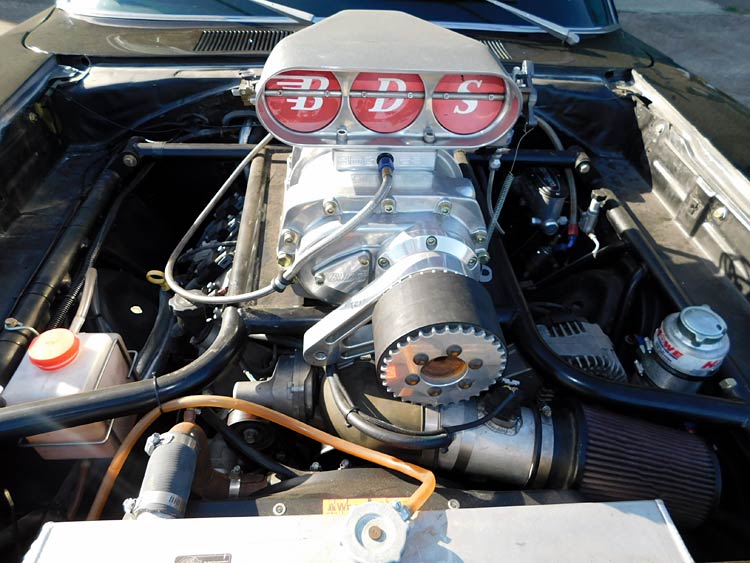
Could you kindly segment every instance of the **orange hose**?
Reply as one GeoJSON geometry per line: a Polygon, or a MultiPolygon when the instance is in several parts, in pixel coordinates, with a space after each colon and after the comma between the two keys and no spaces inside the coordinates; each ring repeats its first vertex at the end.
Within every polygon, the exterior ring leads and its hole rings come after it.
{"type": "Polygon", "coordinates": [[[113,458],[101,483],[86,520],[99,520],[118,476],[125,462],[138,440],[162,413],[191,408],[204,408],[211,407],[238,410],[272,422],[348,454],[400,472],[421,482],[418,488],[404,504],[405,508],[412,514],[421,508],[434,491],[436,483],[434,475],[431,471],[383,453],[350,442],[317,429],[293,418],[258,404],[230,397],[211,395],[198,395],[179,398],[163,404],[161,409],[155,408],[142,417],[125,438],[113,458]]]}

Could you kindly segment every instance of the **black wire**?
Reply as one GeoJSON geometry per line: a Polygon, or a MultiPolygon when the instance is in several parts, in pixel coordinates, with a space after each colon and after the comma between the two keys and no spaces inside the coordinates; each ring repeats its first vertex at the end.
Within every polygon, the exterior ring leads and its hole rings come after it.
{"type": "Polygon", "coordinates": [[[479,419],[458,425],[450,426],[444,426],[438,429],[431,431],[421,431],[406,429],[395,425],[373,416],[364,413],[353,405],[351,399],[336,373],[332,373],[330,377],[332,386],[336,386],[348,408],[345,417],[354,412],[361,418],[370,423],[382,429],[412,437],[436,437],[444,435],[449,436],[453,434],[480,426],[498,416],[510,403],[515,396],[515,391],[513,390],[491,411],[479,419]]]}
{"type": "Polygon", "coordinates": [[[210,409],[206,408],[201,411],[200,416],[207,425],[220,434],[229,447],[249,461],[277,474],[283,478],[293,478],[299,476],[297,472],[275,461],[246,443],[235,431],[230,428],[210,409]]]}

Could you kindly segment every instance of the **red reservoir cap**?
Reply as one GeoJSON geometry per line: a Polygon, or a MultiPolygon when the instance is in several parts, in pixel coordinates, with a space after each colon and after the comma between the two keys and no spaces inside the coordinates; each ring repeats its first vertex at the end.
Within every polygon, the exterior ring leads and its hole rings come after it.
{"type": "Polygon", "coordinates": [[[32,341],[27,352],[31,363],[43,370],[55,370],[63,367],[71,363],[78,356],[80,345],[80,341],[76,334],[65,328],[57,328],[43,332],[32,341]]]}

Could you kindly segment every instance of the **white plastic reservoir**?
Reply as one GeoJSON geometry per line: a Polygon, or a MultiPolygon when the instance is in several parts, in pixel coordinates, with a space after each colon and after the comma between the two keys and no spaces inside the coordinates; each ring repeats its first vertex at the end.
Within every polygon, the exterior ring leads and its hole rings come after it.
{"type": "MultiPolygon", "coordinates": [[[[67,329],[60,328],[46,331],[34,339],[22,361],[2,395],[8,405],[18,405],[123,384],[128,381],[130,360],[119,335],[106,333],[83,333],[75,334],[67,329]]],[[[28,441],[44,459],[69,459],[106,458],[112,456],[133,424],[133,416],[114,420],[102,421],[27,437],[28,441]]]]}

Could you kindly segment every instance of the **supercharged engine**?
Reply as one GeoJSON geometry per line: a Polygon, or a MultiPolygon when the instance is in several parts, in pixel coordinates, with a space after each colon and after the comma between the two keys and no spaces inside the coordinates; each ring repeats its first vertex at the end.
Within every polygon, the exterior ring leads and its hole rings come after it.
{"type": "MultiPolygon", "coordinates": [[[[350,561],[391,561],[421,553],[404,526],[416,511],[498,507],[653,501],[670,539],[674,521],[683,534],[705,529],[721,510],[726,488],[741,490],[733,475],[725,485],[727,444],[715,427],[747,424],[749,417],[725,358],[731,353],[727,322],[709,306],[684,302],[660,276],[658,259],[647,253],[612,187],[626,161],[606,158],[561,125],[558,113],[583,114],[591,86],[577,84],[563,96],[550,76],[538,80],[530,60],[508,69],[486,43],[397,12],[346,11],[290,34],[276,45],[261,67],[231,74],[230,94],[173,110],[197,122],[181,137],[164,141],[138,135],[121,142],[116,175],[128,179],[66,290],[57,295],[51,320],[22,352],[3,390],[0,429],[7,417],[25,453],[79,464],[103,479],[97,488],[83,478],[76,498],[93,502],[88,515],[139,520],[349,514],[341,546],[350,561]],[[133,223],[108,233],[118,214],[140,217],[153,239],[133,223]],[[423,483],[411,497],[412,484],[376,467],[399,471],[423,483]],[[165,183],[181,187],[168,198],[149,190],[165,183]],[[182,412],[176,426],[165,425],[162,413],[182,412]],[[153,259],[167,259],[163,270],[153,267],[153,259]]],[[[8,318],[6,329],[19,336],[33,326],[8,318]]],[[[644,517],[652,507],[635,502],[632,514],[644,517]]]]}

